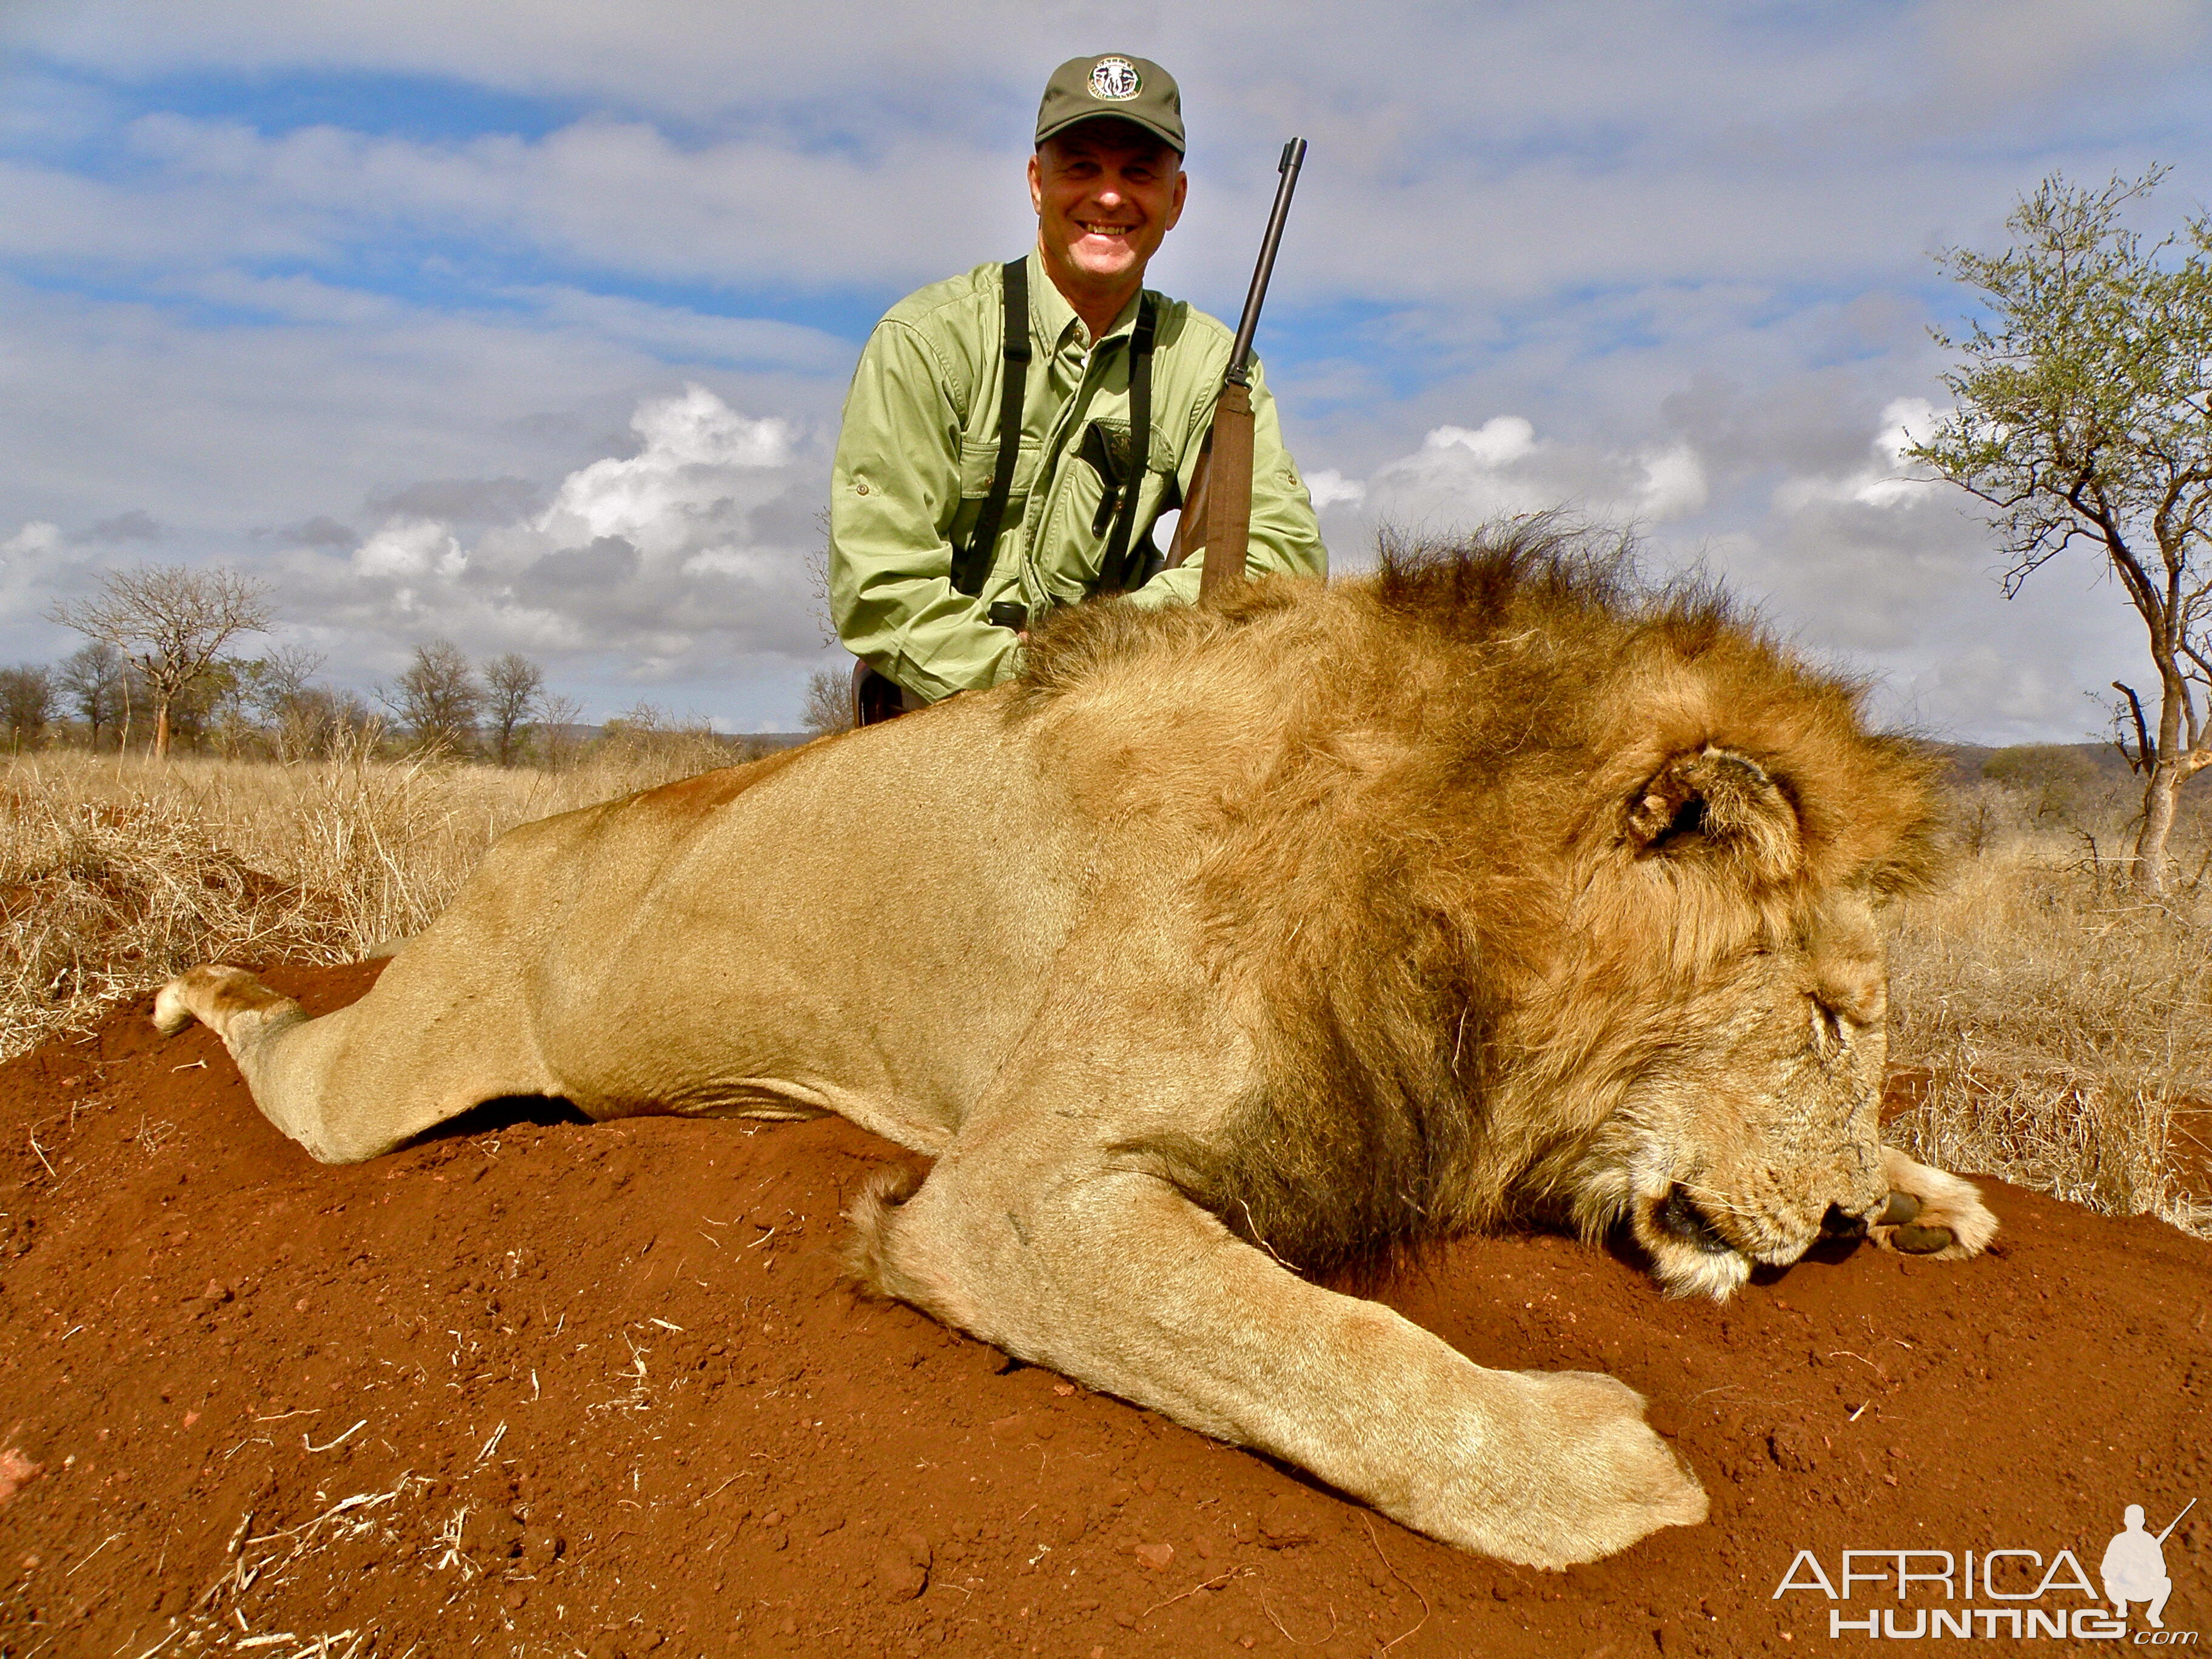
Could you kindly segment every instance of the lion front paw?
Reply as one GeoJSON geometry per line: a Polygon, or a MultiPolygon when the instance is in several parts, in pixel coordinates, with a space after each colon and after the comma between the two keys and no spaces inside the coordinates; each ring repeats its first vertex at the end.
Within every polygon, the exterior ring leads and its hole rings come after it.
{"type": "Polygon", "coordinates": [[[1609,1556],[1663,1527],[1698,1524],[1707,1517],[1710,1500],[1681,1456],[1644,1421],[1644,1397],[1610,1376],[1585,1372],[1504,1374],[1519,1397],[1510,1431],[1495,1438],[1485,1464],[1481,1507],[1452,1540],[1526,1565],[1556,1570],[1609,1556]]]}
{"type": "Polygon", "coordinates": [[[1883,1165],[1891,1195],[1883,1211],[1869,1225],[1869,1235],[1879,1248],[1940,1260],[1961,1260],[1980,1254],[1998,1231],[1998,1221],[1982,1202],[1977,1188],[1960,1177],[1918,1163],[1893,1148],[1883,1147],[1883,1165]]]}

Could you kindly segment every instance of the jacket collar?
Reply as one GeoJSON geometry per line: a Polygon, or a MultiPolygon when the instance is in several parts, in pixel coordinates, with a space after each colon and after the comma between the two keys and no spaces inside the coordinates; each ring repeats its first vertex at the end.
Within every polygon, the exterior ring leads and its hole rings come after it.
{"type": "MultiPolygon", "coordinates": [[[[1030,321],[1034,343],[1048,352],[1056,350],[1073,326],[1080,324],[1079,317],[1050,276],[1034,246],[1028,255],[1030,321]]],[[[1105,336],[1091,343],[1095,347],[1125,337],[1133,327],[1143,296],[1141,288],[1119,314],[1105,336]]]]}

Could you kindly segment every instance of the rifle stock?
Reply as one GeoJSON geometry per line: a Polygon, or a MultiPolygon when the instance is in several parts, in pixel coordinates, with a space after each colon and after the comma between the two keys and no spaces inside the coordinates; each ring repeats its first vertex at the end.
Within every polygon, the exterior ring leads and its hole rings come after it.
{"type": "Polygon", "coordinates": [[[1165,567],[1178,568],[1197,550],[1205,549],[1200,598],[1216,595],[1224,586],[1244,580],[1250,521],[1254,439],[1249,357],[1292,195],[1308,145],[1303,137],[1295,137],[1285,145],[1279,165],[1279,185],[1224,380],[1182,510],[1165,567]]]}
{"type": "Polygon", "coordinates": [[[1200,599],[1215,596],[1224,586],[1245,580],[1250,517],[1254,454],[1253,413],[1249,384],[1233,380],[1225,382],[1218,397],[1211,434],[1211,483],[1206,505],[1206,547],[1200,587],[1200,599]]]}
{"type": "Polygon", "coordinates": [[[1210,493],[1212,428],[1209,422],[1193,472],[1190,489],[1183,502],[1164,568],[1174,568],[1184,563],[1190,554],[1203,548],[1206,540],[1206,516],[1210,502],[1210,493]]]}

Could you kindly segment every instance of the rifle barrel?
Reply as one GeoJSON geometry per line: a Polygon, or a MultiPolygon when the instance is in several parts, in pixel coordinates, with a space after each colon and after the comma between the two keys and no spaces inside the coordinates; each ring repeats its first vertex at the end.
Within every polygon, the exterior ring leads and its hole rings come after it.
{"type": "Polygon", "coordinates": [[[1249,381],[1249,358],[1297,179],[1307,150],[1307,140],[1296,136],[1285,145],[1279,164],[1279,185],[1231,353],[1225,379],[1240,386],[1249,381]]]}
{"type": "Polygon", "coordinates": [[[2157,1534],[2155,1541],[2161,1545],[2195,1505],[2197,1499],[2193,1497],[2185,1507],[2164,1531],[2157,1534]]]}

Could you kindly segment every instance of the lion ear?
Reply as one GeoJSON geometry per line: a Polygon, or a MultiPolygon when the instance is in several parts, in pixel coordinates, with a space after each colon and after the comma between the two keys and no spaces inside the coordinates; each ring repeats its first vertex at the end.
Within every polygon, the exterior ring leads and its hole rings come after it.
{"type": "Polygon", "coordinates": [[[1778,878],[1795,865],[1798,851],[1797,817],[1788,799],[1763,767],[1742,754],[1711,746],[1676,757],[1641,787],[1626,805],[1623,836],[1638,857],[1723,854],[1747,862],[1760,877],[1778,878]]]}

